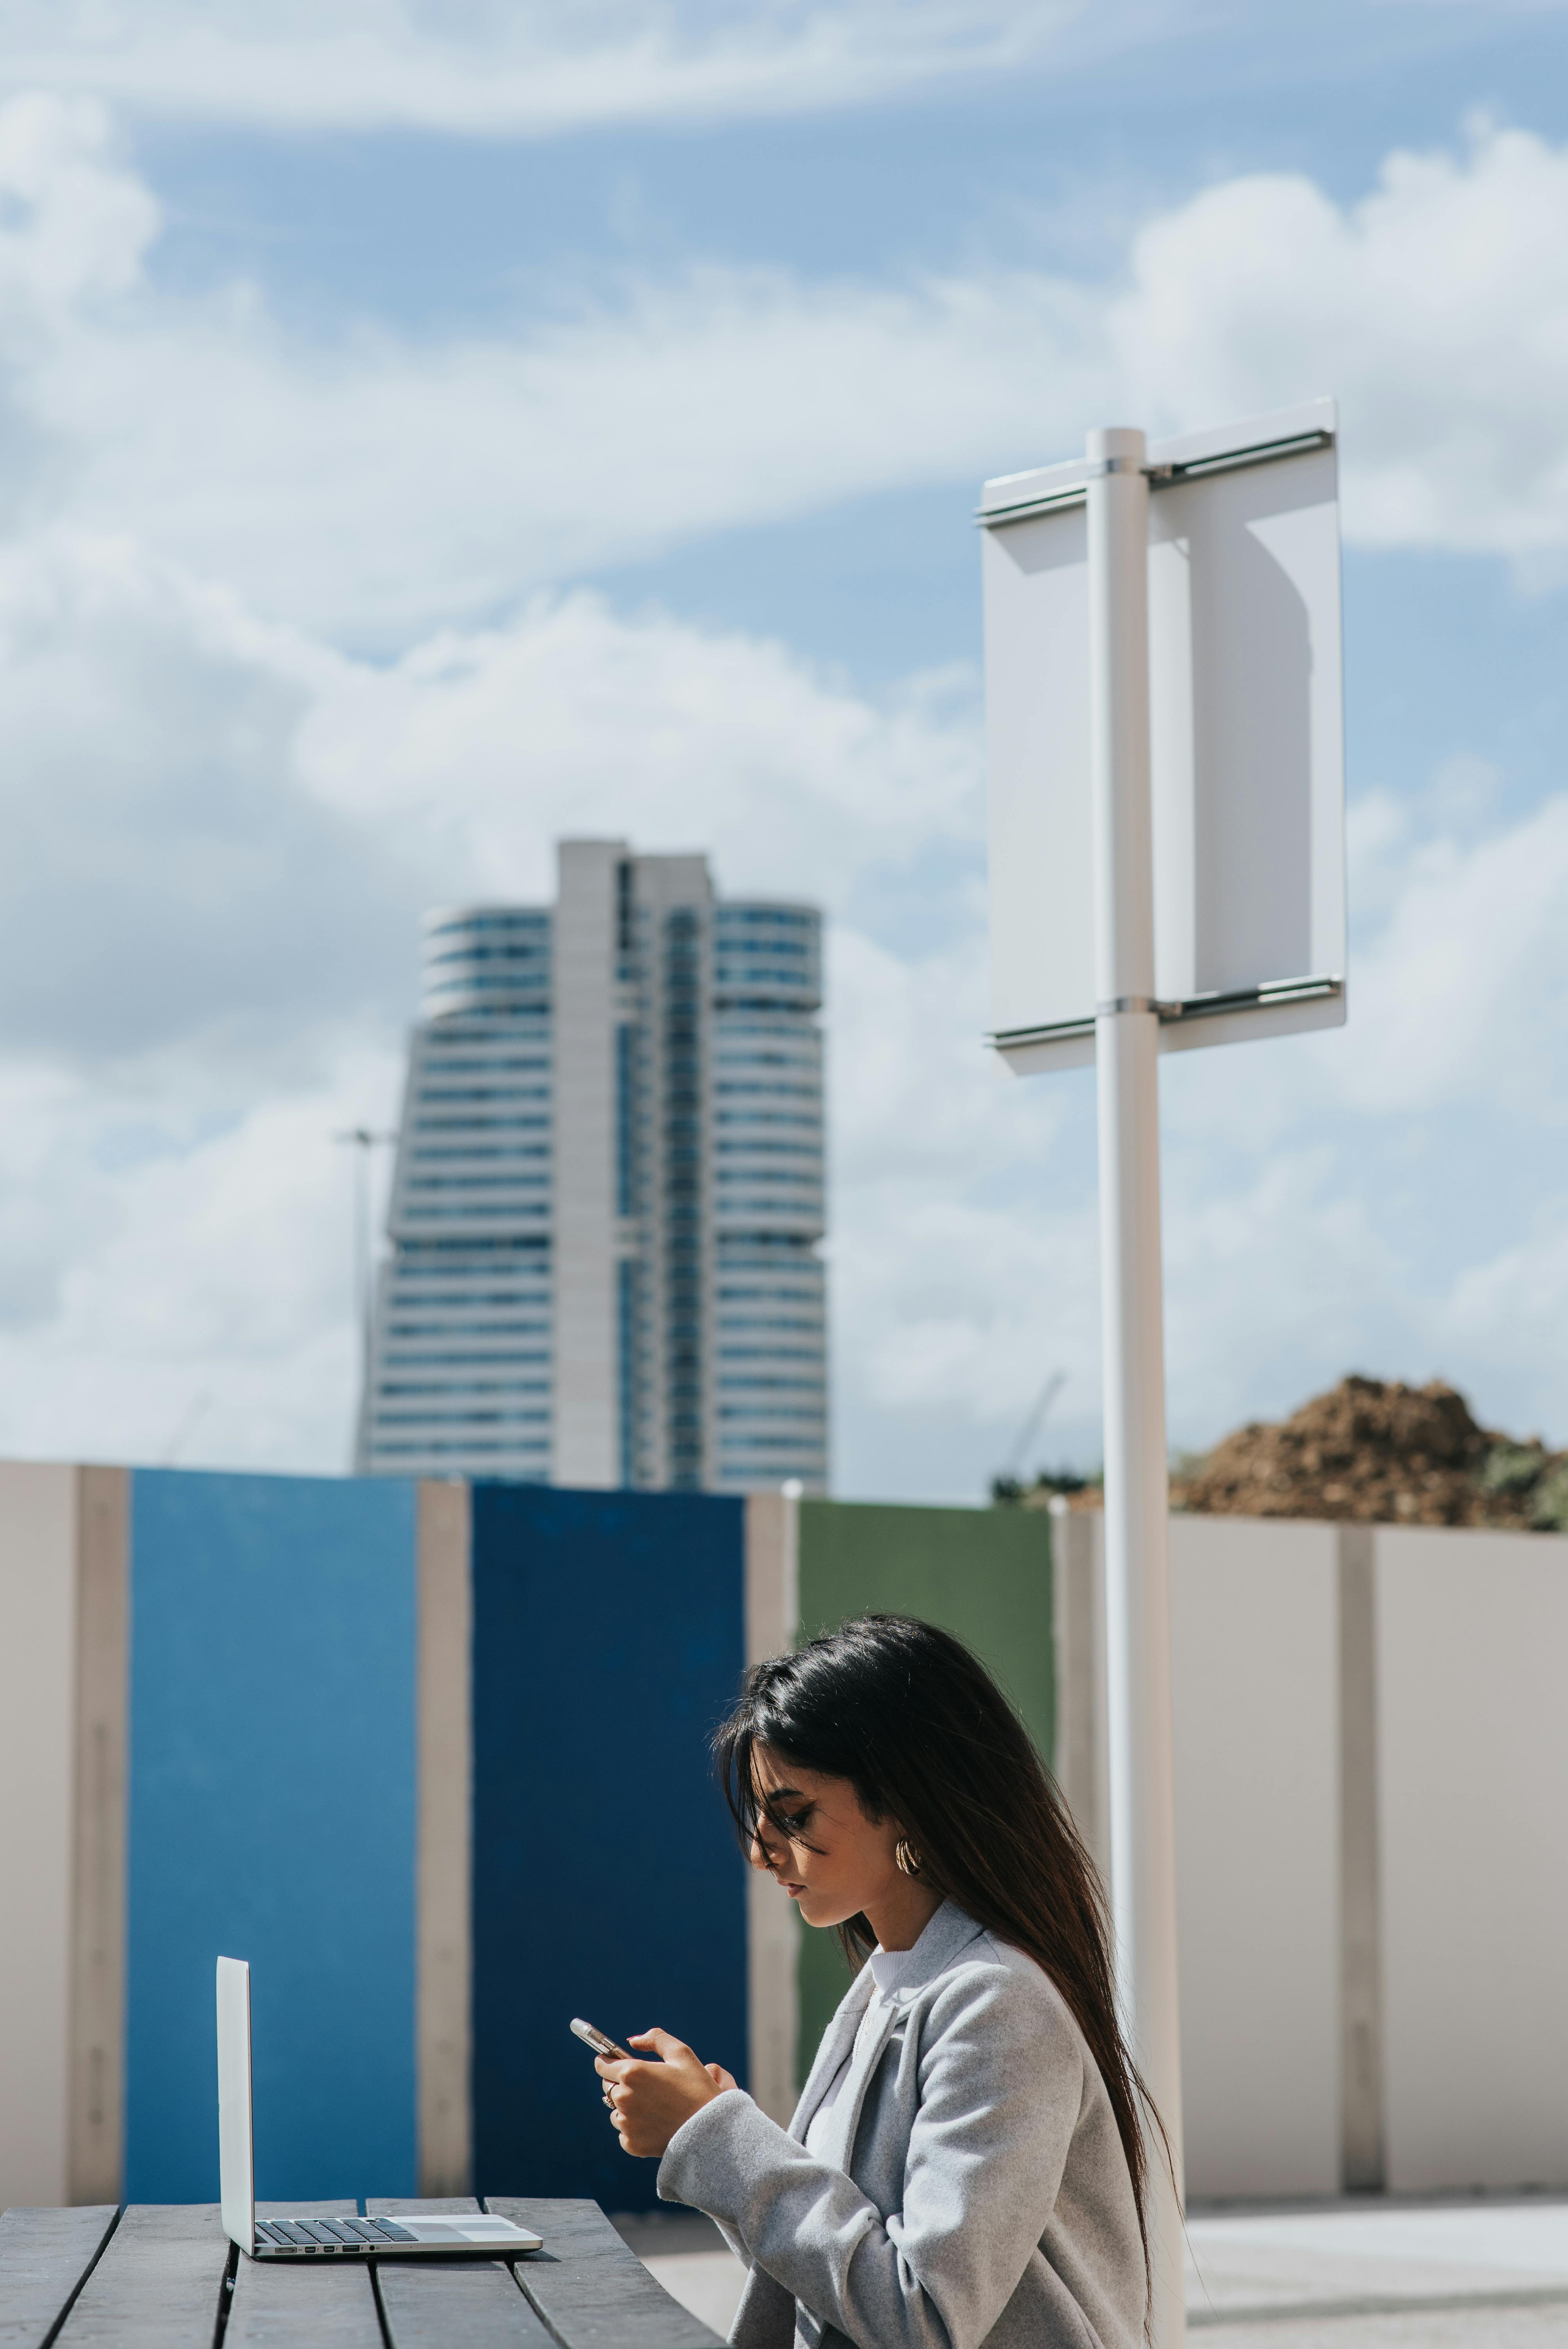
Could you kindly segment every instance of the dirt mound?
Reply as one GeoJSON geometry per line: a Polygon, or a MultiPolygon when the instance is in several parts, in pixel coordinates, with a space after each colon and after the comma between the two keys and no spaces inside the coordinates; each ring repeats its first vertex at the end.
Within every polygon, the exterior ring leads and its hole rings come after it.
{"type": "Polygon", "coordinates": [[[1171,1493],[1174,1506],[1197,1513],[1454,1526],[1553,1529],[1568,1516],[1568,1456],[1550,1454],[1537,1438],[1522,1444],[1479,1426],[1460,1392],[1439,1381],[1418,1388],[1352,1375],[1279,1423],[1251,1423],[1224,1439],[1171,1493]]]}

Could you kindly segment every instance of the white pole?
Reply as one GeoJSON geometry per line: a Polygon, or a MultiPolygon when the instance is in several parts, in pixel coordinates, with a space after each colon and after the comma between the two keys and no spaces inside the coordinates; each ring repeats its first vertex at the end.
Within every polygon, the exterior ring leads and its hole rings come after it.
{"type": "Polygon", "coordinates": [[[1119,1993],[1136,2056],[1170,2138],[1176,2173],[1172,2182],[1156,2133],[1149,2149],[1149,2203],[1155,2349],[1180,2349],[1183,2342],[1181,2116],[1178,2004],[1168,1526],[1153,915],[1147,584],[1148,484],[1142,431],[1111,428],[1088,434],[1088,527],[1097,1002],[1096,1031],[1104,1372],[1106,1582],[1111,1884],[1119,1993]]]}

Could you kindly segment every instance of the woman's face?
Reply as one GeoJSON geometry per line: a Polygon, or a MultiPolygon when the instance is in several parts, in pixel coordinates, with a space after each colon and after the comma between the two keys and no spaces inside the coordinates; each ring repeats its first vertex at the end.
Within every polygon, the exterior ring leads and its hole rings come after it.
{"type": "Polygon", "coordinates": [[[769,1870],[798,1905],[808,1924],[829,1928],[861,1912],[873,1915],[892,1897],[909,1889],[893,1857],[901,1828],[892,1817],[874,1824],[866,1815],[850,1781],[812,1773],[758,1745],[753,1754],[755,1784],[762,1808],[750,1857],[754,1866],[769,1870]]]}

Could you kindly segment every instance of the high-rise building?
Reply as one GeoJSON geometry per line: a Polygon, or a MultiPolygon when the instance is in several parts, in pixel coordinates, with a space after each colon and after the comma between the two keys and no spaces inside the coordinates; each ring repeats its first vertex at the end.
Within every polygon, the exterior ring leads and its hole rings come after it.
{"type": "Polygon", "coordinates": [[[635,855],[620,841],[562,842],[556,905],[444,908],[426,917],[423,1016],[415,1029],[356,1447],[360,1470],[411,1475],[470,1475],[589,1486],[743,1491],[791,1479],[820,1493],[828,1472],[820,916],[807,905],[717,899],[701,855],[635,855]]]}

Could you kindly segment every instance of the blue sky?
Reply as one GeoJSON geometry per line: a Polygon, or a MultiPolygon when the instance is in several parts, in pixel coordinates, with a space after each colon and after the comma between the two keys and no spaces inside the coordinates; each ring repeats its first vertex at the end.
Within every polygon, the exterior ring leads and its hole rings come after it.
{"type": "Polygon", "coordinates": [[[975,487],[983,475],[1071,453],[1095,421],[1182,429],[1329,391],[1343,401],[1353,1010],[1344,1033],[1183,1057],[1164,1072],[1171,1437],[1195,1446],[1355,1369],[1463,1383],[1485,1417],[1568,1442],[1568,1212],[1563,629],[1568,612],[1568,17],[1560,6],[1025,5],[1025,0],[831,0],[824,6],[411,7],[383,0],[76,6],[13,6],[0,63],[0,675],[12,743],[0,971],[0,1452],[334,1467],[345,1455],[353,1385],[346,1176],[332,1132],[393,1114],[420,905],[450,895],[543,892],[559,832],[614,829],[651,848],[708,845],[727,887],[820,894],[832,916],[833,1301],[839,1488],[851,1494],[977,1496],[1052,1370],[1068,1376],[1037,1453],[1090,1461],[1099,1448],[1091,1079],[1012,1081],[987,1065],[975,487]]]}

